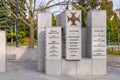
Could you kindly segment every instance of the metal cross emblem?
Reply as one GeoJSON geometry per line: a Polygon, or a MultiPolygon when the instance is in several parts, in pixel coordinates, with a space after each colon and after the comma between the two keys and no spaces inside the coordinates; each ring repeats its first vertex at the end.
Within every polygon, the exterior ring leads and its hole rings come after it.
{"type": "Polygon", "coordinates": [[[80,23],[80,18],[79,20],[80,14],[77,18],[75,15],[76,13],[69,12],[72,14],[72,17],[68,17],[67,15],[68,21],[67,22],[71,21],[73,23],[70,25],[76,25],[77,26],[75,22],[75,21],[79,21],[80,23]]]}

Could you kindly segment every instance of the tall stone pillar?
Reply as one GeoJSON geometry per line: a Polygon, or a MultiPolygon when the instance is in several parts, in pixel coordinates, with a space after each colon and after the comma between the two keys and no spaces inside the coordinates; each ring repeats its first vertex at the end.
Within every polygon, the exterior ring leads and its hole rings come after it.
{"type": "Polygon", "coordinates": [[[52,27],[52,17],[51,13],[39,13],[38,16],[38,32],[37,30],[38,34],[38,71],[45,71],[45,28],[48,27],[52,27]]]}
{"type": "Polygon", "coordinates": [[[76,75],[77,71],[77,60],[78,62],[81,58],[81,53],[82,55],[81,48],[81,11],[67,10],[68,11],[63,11],[62,13],[58,15],[56,21],[57,19],[57,26],[62,26],[63,28],[63,34],[62,32],[63,37],[62,41],[63,43],[62,50],[63,48],[62,57],[62,75],[76,75]]]}
{"type": "Polygon", "coordinates": [[[88,55],[91,59],[92,57],[92,74],[95,75],[102,74],[106,74],[106,11],[102,10],[95,10],[88,12],[88,33],[87,31],[88,35],[88,51],[89,55],[88,55]]]}

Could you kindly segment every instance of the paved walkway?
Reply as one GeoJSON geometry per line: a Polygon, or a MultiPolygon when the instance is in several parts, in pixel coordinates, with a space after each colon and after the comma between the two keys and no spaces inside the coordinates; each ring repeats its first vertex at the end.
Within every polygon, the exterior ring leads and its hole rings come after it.
{"type": "Polygon", "coordinates": [[[7,64],[7,72],[5,73],[0,73],[0,80],[120,80],[120,63],[108,63],[108,74],[105,76],[85,76],[79,77],[81,76],[77,77],[63,76],[54,76],[46,75],[43,73],[37,72],[37,63],[32,61],[8,61],[7,64]]]}

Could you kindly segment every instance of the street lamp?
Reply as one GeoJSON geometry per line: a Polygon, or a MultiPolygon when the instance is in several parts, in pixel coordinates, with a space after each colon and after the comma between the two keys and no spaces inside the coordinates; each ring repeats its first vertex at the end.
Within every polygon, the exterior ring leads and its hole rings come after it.
{"type": "Polygon", "coordinates": [[[118,27],[118,51],[119,49],[119,43],[120,39],[119,36],[120,28],[120,24],[118,27]]]}
{"type": "MultiPolygon", "coordinates": [[[[15,25],[16,23],[16,28],[15,26],[16,30],[16,47],[18,47],[18,18],[16,18],[15,25]]],[[[18,17],[18,0],[16,0],[16,16],[18,17]]]]}

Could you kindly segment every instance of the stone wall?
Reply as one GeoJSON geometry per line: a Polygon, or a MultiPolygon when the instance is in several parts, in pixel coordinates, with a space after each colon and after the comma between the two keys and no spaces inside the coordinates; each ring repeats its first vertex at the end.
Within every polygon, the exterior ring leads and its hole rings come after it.
{"type": "Polygon", "coordinates": [[[31,49],[26,46],[22,46],[17,48],[18,47],[12,46],[7,46],[7,59],[10,60],[31,60],[36,61],[37,59],[37,48],[31,49]]]}

